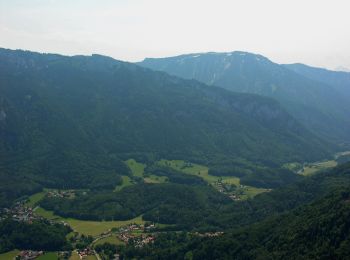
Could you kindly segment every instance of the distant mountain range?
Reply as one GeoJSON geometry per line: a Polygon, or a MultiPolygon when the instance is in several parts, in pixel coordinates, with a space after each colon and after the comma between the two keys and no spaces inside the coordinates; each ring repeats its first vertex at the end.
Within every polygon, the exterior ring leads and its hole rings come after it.
{"type": "Polygon", "coordinates": [[[349,100],[350,86],[350,73],[342,72],[335,72],[306,66],[301,64],[287,65],[276,64],[263,56],[244,52],[231,52],[229,53],[199,53],[166,58],[148,58],[138,64],[142,66],[188,79],[195,79],[210,85],[222,87],[235,92],[252,93],[270,97],[277,100],[296,118],[316,134],[336,143],[341,144],[350,142],[350,104],[349,100]]]}

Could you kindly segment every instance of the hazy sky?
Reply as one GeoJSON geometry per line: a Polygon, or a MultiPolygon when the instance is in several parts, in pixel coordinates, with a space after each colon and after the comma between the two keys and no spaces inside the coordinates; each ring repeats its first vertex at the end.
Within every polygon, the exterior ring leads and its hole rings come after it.
{"type": "Polygon", "coordinates": [[[52,0],[0,0],[0,47],[66,54],[87,54],[96,53],[108,55],[121,60],[138,61],[146,57],[158,57],[197,52],[242,50],[262,54],[279,63],[303,62],[312,65],[331,68],[341,66],[350,68],[350,0],[210,0],[52,0]]]}

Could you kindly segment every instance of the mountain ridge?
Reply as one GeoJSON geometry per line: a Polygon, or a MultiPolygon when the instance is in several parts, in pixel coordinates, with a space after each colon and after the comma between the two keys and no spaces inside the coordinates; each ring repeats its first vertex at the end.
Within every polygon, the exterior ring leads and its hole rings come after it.
{"type": "Polygon", "coordinates": [[[252,93],[270,97],[277,100],[297,119],[315,133],[336,143],[348,142],[350,138],[348,134],[350,130],[350,122],[347,116],[350,111],[350,106],[348,100],[342,94],[338,92],[334,86],[323,82],[316,81],[292,70],[283,65],[275,63],[263,56],[244,52],[232,52],[230,53],[215,53],[191,54],[165,58],[146,59],[136,64],[156,70],[164,71],[170,74],[190,79],[196,79],[209,85],[222,87],[235,92],[252,93]]]}

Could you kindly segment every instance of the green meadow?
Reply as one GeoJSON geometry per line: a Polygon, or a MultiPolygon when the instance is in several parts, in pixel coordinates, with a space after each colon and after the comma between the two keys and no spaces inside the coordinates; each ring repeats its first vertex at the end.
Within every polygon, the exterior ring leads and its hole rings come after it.
{"type": "Polygon", "coordinates": [[[80,258],[76,250],[72,251],[72,253],[69,259],[70,260],[80,260],[80,258]]]}
{"type": "Polygon", "coordinates": [[[244,186],[240,187],[240,180],[238,177],[230,176],[213,176],[208,173],[208,167],[201,165],[192,163],[188,163],[182,160],[167,160],[163,159],[157,162],[160,165],[170,167],[174,169],[178,170],[182,172],[200,177],[208,183],[215,187],[215,183],[219,181],[225,184],[233,184],[241,188],[239,188],[242,193],[240,198],[245,199],[252,198],[258,194],[269,191],[269,189],[258,188],[250,186],[244,186]]]}
{"type": "Polygon", "coordinates": [[[122,176],[122,184],[117,186],[116,187],[114,191],[119,191],[128,186],[134,185],[133,184],[133,183],[129,176],[122,176]]]}
{"type": "Polygon", "coordinates": [[[117,235],[113,235],[111,236],[110,236],[100,239],[95,243],[94,244],[94,245],[105,244],[103,243],[108,243],[116,245],[124,245],[125,243],[117,237],[115,236],[117,235]]]}
{"type": "Polygon", "coordinates": [[[145,164],[139,163],[134,160],[134,159],[130,159],[126,161],[125,162],[132,172],[133,175],[139,177],[143,177],[144,170],[146,166],[145,164]]]}
{"type": "MultiPolygon", "coordinates": [[[[182,172],[188,174],[197,176],[203,178],[203,180],[215,187],[215,183],[219,181],[225,184],[232,184],[238,186],[242,193],[240,198],[245,199],[251,198],[260,193],[265,192],[270,190],[266,189],[248,186],[240,187],[240,180],[238,177],[230,176],[213,176],[208,173],[208,167],[198,164],[185,162],[184,160],[167,160],[163,159],[155,163],[161,166],[166,166],[182,172]]],[[[168,178],[164,176],[157,176],[152,174],[145,176],[144,171],[146,165],[138,162],[133,159],[129,159],[125,162],[131,170],[133,176],[139,177],[143,179],[145,183],[164,183],[168,182],[168,178]]],[[[132,180],[127,176],[122,176],[123,181],[122,185],[117,186],[115,191],[119,191],[128,186],[133,185],[132,180]]]]}
{"type": "Polygon", "coordinates": [[[14,251],[10,251],[5,253],[0,254],[0,259],[3,260],[13,260],[15,256],[16,257],[19,253],[21,251],[17,250],[12,250],[14,251]]]}
{"type": "Polygon", "coordinates": [[[46,210],[40,207],[34,212],[39,215],[45,218],[52,220],[63,221],[67,223],[71,226],[73,230],[79,233],[86,235],[96,236],[100,234],[113,228],[118,228],[130,224],[134,223],[139,224],[144,224],[144,221],[142,220],[142,216],[137,217],[133,219],[122,221],[89,221],[81,220],[70,218],[64,218],[56,215],[51,211],[46,210]]]}
{"type": "Polygon", "coordinates": [[[334,160],[328,160],[330,161],[326,161],[320,162],[310,163],[304,166],[300,173],[301,174],[305,176],[309,176],[315,174],[320,171],[323,170],[335,167],[336,165],[337,167],[337,162],[334,160]]]}
{"type": "Polygon", "coordinates": [[[31,207],[35,207],[37,203],[45,197],[46,192],[44,191],[42,192],[41,192],[34,194],[28,198],[28,201],[26,202],[26,206],[31,207]]]}
{"type": "Polygon", "coordinates": [[[58,257],[57,253],[53,252],[50,252],[46,253],[43,255],[37,258],[37,260],[57,260],[58,258],[58,257]]]}
{"type": "Polygon", "coordinates": [[[159,176],[151,174],[152,175],[150,175],[146,177],[144,177],[144,182],[147,183],[166,183],[168,180],[168,178],[164,176],[159,176]]]}

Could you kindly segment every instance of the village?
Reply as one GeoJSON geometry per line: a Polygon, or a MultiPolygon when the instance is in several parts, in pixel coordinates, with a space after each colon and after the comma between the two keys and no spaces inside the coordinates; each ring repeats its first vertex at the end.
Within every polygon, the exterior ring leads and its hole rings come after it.
{"type": "MultiPolygon", "coordinates": [[[[155,232],[156,226],[154,223],[148,223],[140,224],[133,223],[120,227],[107,230],[96,237],[84,236],[75,231],[69,242],[77,249],[72,252],[69,251],[57,252],[60,257],[59,259],[70,259],[73,252],[81,259],[91,259],[91,257],[101,258],[94,248],[94,247],[99,241],[103,242],[105,239],[114,237],[115,238],[122,243],[126,244],[130,244],[130,243],[136,247],[141,248],[150,243],[153,243],[156,239],[157,232],[155,232]],[[82,247],[76,247],[79,243],[82,247]]],[[[8,218],[19,222],[23,222],[31,224],[35,221],[48,221],[52,224],[57,223],[57,220],[48,220],[34,213],[37,206],[33,208],[28,204],[28,200],[22,200],[17,202],[10,208],[6,208],[0,209],[0,220],[8,218]]],[[[21,250],[14,259],[21,260],[30,260],[39,258],[47,253],[43,251],[27,250],[21,250]]],[[[72,190],[51,190],[46,193],[47,197],[68,198],[74,198],[76,195],[76,191],[72,190]]],[[[212,237],[221,235],[223,232],[215,232],[211,233],[195,233],[196,236],[212,237]]],[[[217,186],[220,192],[227,193],[227,184],[218,181],[217,186]]],[[[119,254],[115,253],[114,260],[119,259],[119,254]]],[[[68,225],[67,223],[63,223],[60,221],[61,224],[68,225]]],[[[231,194],[230,196],[235,196],[231,194]]]]}
{"type": "MultiPolygon", "coordinates": [[[[82,244],[86,245],[82,248],[76,249],[74,252],[78,255],[80,259],[90,259],[89,256],[96,256],[97,259],[101,259],[94,249],[94,245],[99,241],[105,238],[114,237],[126,244],[131,243],[137,247],[142,247],[147,244],[152,243],[155,239],[155,235],[151,233],[154,228],[155,230],[155,224],[151,223],[143,224],[137,224],[130,224],[117,228],[113,228],[93,238],[86,239],[87,237],[74,232],[75,234],[70,240],[73,245],[82,244]]],[[[0,209],[0,220],[9,219],[19,222],[23,222],[31,224],[35,221],[47,221],[51,224],[57,223],[57,220],[49,220],[39,215],[35,214],[36,207],[29,206],[27,198],[15,203],[12,207],[0,209]]],[[[39,258],[47,253],[43,251],[27,250],[21,250],[14,259],[21,260],[30,260],[39,258]]],[[[49,190],[45,196],[52,197],[72,199],[76,196],[76,191],[72,190],[49,190]]],[[[69,258],[73,252],[65,251],[61,252],[57,252],[61,259],[69,259],[69,258]]],[[[115,259],[119,259],[119,255],[115,254],[115,259]]],[[[68,225],[67,223],[60,221],[61,224],[68,225]]]]}
{"type": "Polygon", "coordinates": [[[14,206],[10,208],[5,208],[1,209],[0,214],[0,220],[7,218],[11,218],[13,220],[23,222],[31,223],[35,220],[38,220],[43,218],[41,217],[36,215],[33,208],[25,205],[26,200],[22,201],[16,202],[14,206]]]}
{"type": "Polygon", "coordinates": [[[141,247],[155,240],[155,236],[150,232],[155,228],[154,224],[147,225],[141,224],[130,224],[125,226],[118,229],[109,230],[109,231],[103,233],[98,237],[94,240],[94,243],[104,238],[112,236],[115,236],[120,240],[127,244],[131,242],[135,244],[139,247],[141,247]]]}
{"type": "MultiPolygon", "coordinates": [[[[35,220],[43,220],[44,218],[40,216],[35,214],[36,207],[32,207],[27,204],[28,200],[26,199],[22,199],[24,200],[17,201],[12,207],[8,208],[4,208],[0,209],[0,220],[8,218],[17,221],[29,223],[33,222],[35,220]]],[[[73,190],[51,190],[47,192],[46,196],[50,197],[67,198],[74,198],[75,196],[75,191],[73,190]]]]}
{"type": "MultiPolygon", "coordinates": [[[[98,256],[98,253],[94,250],[94,246],[104,239],[114,237],[123,243],[127,244],[132,243],[137,247],[141,248],[147,244],[154,242],[155,238],[155,235],[151,233],[152,229],[156,228],[154,224],[147,225],[139,224],[131,224],[118,228],[114,228],[107,231],[94,238],[93,240],[87,247],[77,250],[77,253],[80,259],[87,259],[87,257],[93,255],[98,256]]],[[[74,239],[81,240],[81,235],[76,234],[75,238],[71,239],[74,241],[74,239]]],[[[114,260],[119,260],[119,255],[117,252],[114,256],[114,260]]]]}
{"type": "MultiPolygon", "coordinates": [[[[87,237],[76,232],[74,236],[70,239],[73,245],[82,244],[85,242],[85,246],[72,252],[67,251],[57,252],[61,259],[69,259],[74,252],[78,255],[79,259],[91,259],[88,257],[94,256],[98,259],[101,259],[98,254],[94,249],[94,246],[97,242],[110,237],[114,237],[125,244],[131,243],[136,247],[141,248],[146,245],[155,241],[156,237],[156,232],[153,231],[157,226],[153,223],[138,224],[134,223],[117,228],[113,228],[100,234],[96,237],[87,239],[87,237]]],[[[0,209],[0,220],[5,219],[11,219],[15,221],[28,223],[31,224],[35,221],[41,221],[43,220],[48,221],[52,224],[57,223],[57,220],[48,220],[34,213],[37,206],[33,208],[27,204],[28,200],[22,200],[17,202],[10,208],[6,208],[0,209]]],[[[39,258],[47,253],[43,251],[27,250],[21,250],[14,259],[21,260],[30,260],[39,258]]],[[[75,197],[76,193],[74,190],[50,190],[45,195],[49,197],[66,198],[70,199],[75,197]]],[[[195,234],[199,236],[217,236],[221,234],[220,232],[213,233],[195,234]]],[[[218,182],[218,187],[224,190],[220,192],[226,192],[224,184],[218,182]]],[[[115,253],[114,260],[119,259],[119,254],[115,253]]],[[[67,223],[63,223],[61,224],[68,225],[67,223]]]]}
{"type": "Polygon", "coordinates": [[[74,190],[49,190],[46,195],[47,197],[62,198],[71,199],[75,198],[76,194],[76,191],[74,190]]]}

